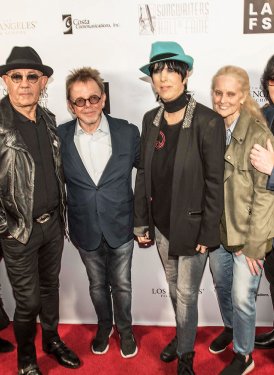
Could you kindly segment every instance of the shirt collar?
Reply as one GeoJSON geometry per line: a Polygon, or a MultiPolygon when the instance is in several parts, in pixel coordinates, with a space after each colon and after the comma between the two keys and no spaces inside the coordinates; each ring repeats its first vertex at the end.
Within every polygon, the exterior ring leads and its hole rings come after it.
{"type": "Polygon", "coordinates": [[[230,127],[225,130],[230,130],[231,133],[233,133],[233,131],[236,125],[239,118],[240,117],[237,117],[230,126],[230,127]]]}
{"type": "MultiPolygon", "coordinates": [[[[21,113],[14,108],[9,99],[9,104],[13,111],[16,117],[22,122],[30,122],[28,121],[34,122],[32,121],[21,113]]],[[[36,112],[36,123],[38,123],[39,122],[41,117],[43,117],[42,115],[42,111],[39,105],[37,103],[36,112]]]]}
{"type": "MultiPolygon", "coordinates": [[[[109,125],[106,117],[102,111],[100,122],[99,125],[94,134],[97,132],[102,132],[106,134],[109,134],[109,125]]],[[[79,120],[77,117],[75,131],[75,135],[85,134],[89,134],[84,131],[80,125],[79,120]]]]}

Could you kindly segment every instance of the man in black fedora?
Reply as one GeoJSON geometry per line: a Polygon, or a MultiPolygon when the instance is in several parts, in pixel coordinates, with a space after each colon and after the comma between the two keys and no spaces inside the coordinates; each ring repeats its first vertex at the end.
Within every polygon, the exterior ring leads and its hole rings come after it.
{"type": "Polygon", "coordinates": [[[14,47],[4,66],[0,66],[0,75],[6,85],[8,93],[0,102],[0,230],[1,244],[8,275],[11,283],[16,304],[14,319],[14,330],[17,343],[18,365],[19,375],[38,375],[42,373],[37,365],[35,345],[36,319],[38,313],[41,321],[43,350],[54,357],[61,365],[70,368],[80,367],[80,360],[61,340],[57,331],[59,316],[59,276],[63,246],[65,221],[65,195],[60,154],[60,144],[56,132],[55,116],[38,104],[39,97],[53,71],[49,66],[43,65],[42,60],[32,47],[14,47]]]}

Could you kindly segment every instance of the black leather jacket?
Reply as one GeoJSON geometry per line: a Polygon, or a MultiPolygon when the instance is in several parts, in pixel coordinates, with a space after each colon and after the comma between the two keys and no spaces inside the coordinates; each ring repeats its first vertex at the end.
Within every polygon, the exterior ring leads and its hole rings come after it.
{"type": "MultiPolygon", "coordinates": [[[[14,124],[14,113],[7,96],[0,101],[0,235],[8,232],[21,243],[26,244],[32,231],[33,219],[32,213],[33,207],[34,180],[35,168],[34,162],[20,134],[14,124]]],[[[65,194],[63,172],[60,153],[60,142],[56,132],[56,126],[55,117],[51,112],[46,109],[41,108],[46,124],[52,149],[56,177],[57,177],[60,195],[60,215],[65,228],[66,209],[65,202],[65,194]]]]}

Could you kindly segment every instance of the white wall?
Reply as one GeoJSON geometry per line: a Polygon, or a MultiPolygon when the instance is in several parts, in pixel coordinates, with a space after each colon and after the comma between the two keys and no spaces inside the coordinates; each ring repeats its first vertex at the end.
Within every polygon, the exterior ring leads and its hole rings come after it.
{"type": "MultiPolygon", "coordinates": [[[[0,65],[4,64],[13,46],[22,46],[29,45],[36,49],[44,63],[54,68],[54,74],[40,103],[55,113],[59,124],[71,119],[65,100],[65,79],[71,69],[84,66],[91,66],[98,69],[105,81],[109,82],[111,115],[127,119],[140,127],[144,113],[156,105],[151,87],[138,68],[148,62],[151,43],[157,40],[173,40],[182,44],[186,53],[194,56],[194,69],[189,81],[189,90],[193,91],[195,99],[211,107],[210,94],[210,82],[213,75],[221,66],[229,64],[239,65],[246,69],[250,75],[252,94],[262,106],[263,101],[259,87],[261,74],[268,58],[273,54],[274,10],[274,0],[267,1],[263,9],[260,5],[265,1],[214,0],[204,1],[200,0],[154,1],[146,0],[146,4],[136,0],[62,0],[51,2],[36,0],[26,0],[22,2],[11,0],[1,7],[0,20],[0,65]],[[62,19],[62,15],[70,15],[72,22],[72,34],[64,34],[68,29],[62,19]],[[244,18],[252,25],[254,33],[244,34],[244,18]],[[244,2],[247,7],[245,13],[244,2]]],[[[133,320],[137,324],[174,325],[174,319],[169,299],[167,295],[167,286],[156,248],[140,249],[135,247],[132,275],[133,279],[133,320]]],[[[87,277],[79,256],[72,244],[66,242],[64,252],[61,275],[60,314],[62,322],[96,322],[96,316],[89,297],[87,277]]],[[[199,303],[199,325],[215,325],[222,324],[210,273],[206,270],[201,287],[199,303]]],[[[257,321],[258,325],[271,325],[274,318],[267,283],[263,277],[259,293],[257,321]]],[[[3,264],[1,264],[0,277],[2,285],[2,296],[8,313],[12,316],[14,309],[14,303],[10,287],[3,264]]],[[[5,89],[0,84],[0,98],[5,94],[5,89]]]]}

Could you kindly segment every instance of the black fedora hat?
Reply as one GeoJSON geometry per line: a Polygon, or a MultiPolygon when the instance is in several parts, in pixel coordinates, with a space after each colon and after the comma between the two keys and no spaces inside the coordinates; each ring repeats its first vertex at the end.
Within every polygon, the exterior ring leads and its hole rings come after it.
{"type": "Polygon", "coordinates": [[[53,69],[50,67],[43,64],[41,59],[37,52],[31,47],[27,46],[25,47],[21,47],[15,46],[12,50],[9,57],[7,59],[5,65],[0,66],[0,76],[4,75],[9,71],[15,69],[29,69],[27,68],[38,70],[42,72],[44,76],[50,77],[53,73],[53,69]]]}

